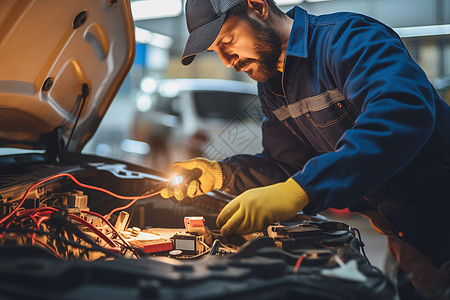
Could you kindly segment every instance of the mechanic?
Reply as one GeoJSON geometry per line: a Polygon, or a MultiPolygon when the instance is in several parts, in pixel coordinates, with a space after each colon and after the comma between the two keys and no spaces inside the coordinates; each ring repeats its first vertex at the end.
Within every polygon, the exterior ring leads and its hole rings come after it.
{"type": "Polygon", "coordinates": [[[258,83],[258,93],[265,117],[262,123],[264,152],[256,155],[235,155],[221,161],[213,161],[201,158],[175,163],[172,168],[177,172],[197,168],[203,172],[199,179],[191,182],[186,190],[166,189],[162,192],[163,197],[175,196],[178,200],[203,194],[216,188],[237,196],[222,210],[217,219],[222,234],[226,236],[232,233],[244,234],[262,230],[270,223],[291,219],[300,210],[311,215],[330,207],[339,209],[346,208],[369,217],[374,228],[387,236],[389,249],[403,271],[413,274],[412,281],[423,296],[429,297],[433,291],[439,267],[450,260],[450,125],[450,107],[439,97],[422,70],[412,59],[397,34],[389,27],[367,16],[351,13],[338,13],[320,16],[311,15],[298,6],[285,14],[270,0],[187,0],[186,17],[190,34],[181,60],[184,65],[190,64],[199,52],[215,51],[226,66],[245,72],[258,83]]]}

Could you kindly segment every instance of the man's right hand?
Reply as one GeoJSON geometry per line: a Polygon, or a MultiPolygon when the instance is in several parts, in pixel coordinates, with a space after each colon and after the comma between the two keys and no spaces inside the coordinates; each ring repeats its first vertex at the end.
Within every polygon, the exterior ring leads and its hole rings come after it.
{"type": "Polygon", "coordinates": [[[189,178],[189,172],[194,172],[195,168],[201,170],[201,175],[196,179],[190,181],[182,185],[170,185],[161,191],[161,196],[165,198],[175,197],[179,201],[183,200],[187,196],[191,198],[204,194],[215,189],[220,189],[223,183],[221,167],[217,161],[211,161],[201,157],[181,162],[175,162],[172,166],[173,171],[176,173],[183,173],[185,178],[189,178]]]}

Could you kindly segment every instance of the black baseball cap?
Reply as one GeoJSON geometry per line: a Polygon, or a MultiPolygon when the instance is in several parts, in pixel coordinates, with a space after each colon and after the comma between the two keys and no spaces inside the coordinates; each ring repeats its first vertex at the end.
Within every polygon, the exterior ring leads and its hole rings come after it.
{"type": "Polygon", "coordinates": [[[189,65],[194,59],[196,54],[203,52],[213,43],[221,29],[228,11],[237,5],[248,0],[187,0],[185,11],[188,30],[190,34],[185,47],[181,60],[183,65],[189,65]]]}

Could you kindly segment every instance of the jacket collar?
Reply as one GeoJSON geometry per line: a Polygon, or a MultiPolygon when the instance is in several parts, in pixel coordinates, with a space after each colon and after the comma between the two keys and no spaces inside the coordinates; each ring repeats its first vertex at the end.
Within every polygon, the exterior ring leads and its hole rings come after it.
{"type": "Polygon", "coordinates": [[[292,18],[293,18],[294,22],[291,31],[288,43],[286,50],[286,56],[297,56],[303,58],[308,58],[308,48],[307,42],[309,22],[309,16],[307,12],[303,9],[297,6],[294,7],[294,8],[287,12],[287,15],[292,18]]]}

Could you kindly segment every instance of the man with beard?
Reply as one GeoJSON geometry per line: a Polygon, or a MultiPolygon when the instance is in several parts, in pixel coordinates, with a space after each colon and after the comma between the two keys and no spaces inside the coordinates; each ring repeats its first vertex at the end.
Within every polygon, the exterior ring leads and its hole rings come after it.
{"type": "Polygon", "coordinates": [[[329,207],[349,209],[369,217],[375,228],[388,237],[389,249],[403,270],[413,274],[412,281],[424,296],[429,296],[433,293],[438,268],[450,259],[450,108],[438,95],[419,66],[412,60],[397,34],[390,28],[367,16],[350,13],[313,16],[297,6],[285,14],[270,0],[188,0],[186,4],[187,25],[190,33],[182,59],[184,65],[190,64],[199,52],[215,50],[226,66],[245,72],[258,83],[259,96],[265,117],[262,124],[264,151],[256,155],[236,155],[218,162],[200,158],[173,164],[174,172],[199,169],[203,172],[198,180],[191,181],[186,189],[166,189],[161,192],[163,197],[175,196],[178,200],[203,194],[216,188],[237,195],[219,214],[217,222],[224,236],[234,233],[245,234],[264,229],[268,224],[293,218],[297,212],[316,213],[329,207]]]}

